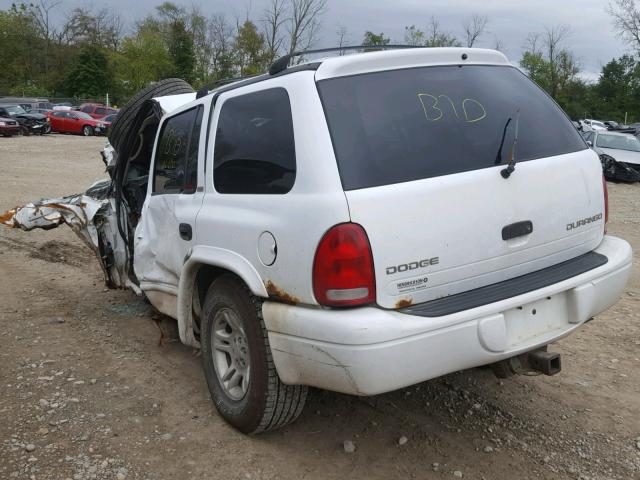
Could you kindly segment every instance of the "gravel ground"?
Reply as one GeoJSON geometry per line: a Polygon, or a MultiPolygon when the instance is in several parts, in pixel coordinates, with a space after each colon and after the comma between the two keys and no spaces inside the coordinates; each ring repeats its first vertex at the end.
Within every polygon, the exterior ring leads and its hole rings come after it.
{"type": "MultiPolygon", "coordinates": [[[[0,228],[0,479],[8,479],[302,479],[389,478],[548,479],[640,479],[640,279],[637,267],[621,301],[576,333],[551,348],[563,354],[563,372],[555,377],[527,376],[500,381],[485,369],[465,371],[388,394],[365,399],[313,390],[304,413],[293,426],[254,438],[237,433],[219,418],[209,398],[197,351],[179,344],[175,322],[154,313],[144,301],[130,292],[105,290],[101,272],[92,254],[67,228],[30,233],[0,228]],[[159,346],[160,326],[171,339],[159,346]]],[[[3,171],[0,211],[36,198],[80,192],[105,174],[97,152],[105,139],[54,135],[43,137],[0,138],[0,165],[3,171]]],[[[610,233],[624,237],[640,250],[640,185],[610,184],[610,233]]]]}

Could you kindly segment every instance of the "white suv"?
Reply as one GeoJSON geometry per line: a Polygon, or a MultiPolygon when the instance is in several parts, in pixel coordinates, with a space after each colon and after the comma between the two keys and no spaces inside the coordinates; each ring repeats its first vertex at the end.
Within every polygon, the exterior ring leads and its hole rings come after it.
{"type": "Polygon", "coordinates": [[[565,336],[613,304],[626,286],[633,256],[628,242],[606,235],[607,195],[600,162],[558,106],[499,52],[489,50],[418,48],[340,56],[287,68],[288,58],[276,64],[268,74],[202,92],[150,97],[159,92],[182,93],[175,80],[161,83],[137,96],[122,111],[111,137],[117,155],[106,154],[112,179],[108,189],[95,187],[87,194],[103,203],[93,219],[97,247],[110,285],[139,287],[157,309],[178,320],[181,341],[201,348],[205,373],[214,402],[224,418],[243,432],[259,432],[287,424],[302,412],[308,385],[355,395],[375,395],[467,368],[497,363],[503,372],[529,368],[551,374],[560,370],[559,358],[544,347],[565,336]]]}

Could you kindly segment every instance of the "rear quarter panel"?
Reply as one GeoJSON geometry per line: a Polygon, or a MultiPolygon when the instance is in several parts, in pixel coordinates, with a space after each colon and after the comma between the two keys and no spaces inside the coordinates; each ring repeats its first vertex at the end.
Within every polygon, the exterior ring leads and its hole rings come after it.
{"type": "Polygon", "coordinates": [[[222,94],[217,102],[209,129],[209,140],[207,150],[205,188],[206,194],[196,222],[196,244],[226,249],[237,253],[246,259],[258,272],[269,295],[291,303],[315,304],[312,285],[312,268],[316,247],[324,233],[335,224],[349,221],[349,212],[339,176],[328,130],[314,80],[314,71],[305,71],[279,77],[222,94]],[[281,195],[220,194],[214,189],[213,174],[213,156],[218,118],[226,100],[235,96],[274,87],[286,88],[289,96],[293,121],[296,155],[296,179],[291,192],[281,195]],[[258,254],[258,241],[262,232],[270,232],[276,239],[278,255],[272,266],[264,265],[258,254]]]}

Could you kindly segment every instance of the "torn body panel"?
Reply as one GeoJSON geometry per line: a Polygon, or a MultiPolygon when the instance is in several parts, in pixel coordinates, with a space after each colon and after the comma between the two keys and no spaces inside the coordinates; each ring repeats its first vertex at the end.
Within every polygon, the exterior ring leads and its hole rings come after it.
{"type": "MultiPolygon", "coordinates": [[[[138,295],[142,291],[140,287],[144,279],[172,286],[176,292],[181,265],[164,266],[156,262],[156,247],[163,242],[135,242],[134,232],[138,230],[148,187],[148,176],[153,148],[160,120],[164,114],[194,99],[195,93],[155,98],[147,101],[141,106],[132,126],[133,135],[129,135],[129,142],[118,154],[108,141],[100,154],[110,178],[96,182],[86,192],[54,199],[42,199],[17,207],[0,215],[0,223],[8,227],[29,231],[35,229],[52,229],[64,224],[68,225],[96,255],[104,274],[106,285],[110,288],[132,288],[138,295]],[[134,271],[134,247],[138,265],[134,271]],[[139,270],[142,274],[140,279],[135,275],[139,270]]],[[[160,238],[167,236],[160,229],[153,234],[160,238]]]]}
{"type": "Polygon", "coordinates": [[[102,180],[92,185],[85,193],[54,199],[44,199],[16,207],[0,216],[1,223],[11,228],[19,228],[25,231],[37,229],[51,229],[63,224],[68,225],[94,253],[97,257],[104,274],[106,285],[112,288],[123,288],[130,287],[139,292],[138,288],[128,277],[125,245],[116,230],[113,199],[109,197],[110,180],[102,180]]]}

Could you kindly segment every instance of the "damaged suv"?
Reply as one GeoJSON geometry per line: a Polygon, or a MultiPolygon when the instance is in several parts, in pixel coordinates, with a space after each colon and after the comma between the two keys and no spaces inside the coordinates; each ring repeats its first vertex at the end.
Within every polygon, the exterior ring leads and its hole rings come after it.
{"type": "Polygon", "coordinates": [[[290,423],[301,413],[309,386],[357,395],[376,395],[467,368],[493,364],[500,375],[529,370],[553,374],[560,370],[560,358],[546,349],[613,304],[624,289],[630,273],[633,254],[627,241],[606,235],[607,193],[599,160],[557,105],[499,52],[479,49],[416,48],[360,53],[290,65],[290,56],[275,62],[269,73],[196,93],[181,80],[160,81],[130,100],[113,123],[104,157],[111,180],[92,186],[85,194],[26,205],[5,216],[7,225],[30,229],[68,222],[97,253],[110,287],[131,287],[144,294],[159,311],[177,319],[182,343],[200,347],[209,389],[220,415],[243,432],[260,432],[290,423]]]}

